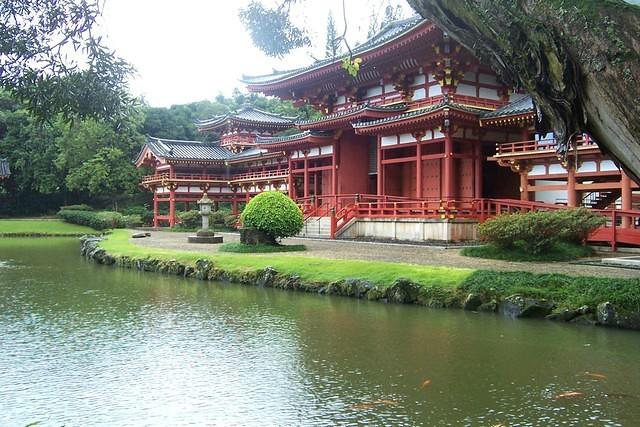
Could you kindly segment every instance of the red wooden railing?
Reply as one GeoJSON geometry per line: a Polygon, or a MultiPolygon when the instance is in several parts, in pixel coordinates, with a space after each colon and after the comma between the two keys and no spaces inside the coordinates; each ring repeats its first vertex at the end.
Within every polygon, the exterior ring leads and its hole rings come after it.
{"type": "Polygon", "coordinates": [[[263,171],[232,175],[228,178],[222,175],[194,174],[176,173],[170,176],[169,172],[151,175],[147,175],[142,178],[142,183],[145,184],[157,182],[161,182],[164,180],[194,182],[214,182],[216,181],[225,182],[229,181],[234,182],[249,180],[260,180],[276,178],[287,178],[289,174],[289,169],[283,169],[279,170],[275,170],[263,171]]]}
{"type": "MultiPolygon", "coordinates": [[[[507,199],[466,199],[458,200],[414,199],[392,196],[358,195],[346,195],[310,197],[298,200],[306,218],[328,216],[330,220],[330,238],[335,238],[340,231],[355,218],[385,218],[458,219],[463,218],[476,220],[481,222],[501,214],[524,213],[528,212],[567,209],[567,206],[535,202],[531,202],[507,199]]],[[[608,243],[616,251],[618,244],[640,245],[640,211],[604,210],[593,210],[607,218],[607,223],[589,236],[588,242],[608,243]]]]}
{"type": "MultiPolygon", "coordinates": [[[[535,152],[546,150],[551,151],[556,151],[558,147],[558,142],[554,137],[553,139],[533,140],[497,144],[496,156],[505,155],[510,155],[518,153],[535,152]]],[[[595,146],[597,145],[594,140],[587,135],[578,137],[576,142],[578,147],[591,146],[595,146]]]]}

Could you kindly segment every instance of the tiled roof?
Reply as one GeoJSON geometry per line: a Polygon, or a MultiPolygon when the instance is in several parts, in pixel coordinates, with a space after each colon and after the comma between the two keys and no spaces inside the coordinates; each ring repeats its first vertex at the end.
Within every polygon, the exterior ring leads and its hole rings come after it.
{"type": "Polygon", "coordinates": [[[283,129],[292,127],[294,123],[294,118],[286,117],[265,111],[249,106],[244,106],[242,109],[234,113],[216,116],[207,120],[197,122],[196,124],[199,130],[212,130],[222,126],[229,122],[240,124],[260,126],[283,129]]]}
{"type": "Polygon", "coordinates": [[[7,159],[0,159],[0,179],[2,178],[6,178],[10,176],[11,172],[10,173],[9,163],[7,159]]]}
{"type": "Polygon", "coordinates": [[[365,111],[380,112],[399,112],[407,109],[407,103],[401,103],[385,106],[371,106],[367,103],[351,108],[329,114],[317,119],[300,121],[296,121],[296,125],[301,126],[330,121],[357,114],[365,111]]]}
{"type": "Polygon", "coordinates": [[[522,94],[515,98],[515,100],[505,106],[498,109],[494,111],[487,112],[481,115],[481,119],[489,119],[522,114],[530,113],[534,113],[534,107],[532,99],[529,95],[522,94]]]}
{"type": "Polygon", "coordinates": [[[312,131],[308,130],[306,131],[287,136],[273,137],[257,137],[256,142],[258,144],[268,145],[269,144],[275,144],[293,141],[303,139],[310,136],[323,137],[331,137],[333,134],[333,132],[319,131],[312,131]]]}
{"type": "MultiPolygon", "coordinates": [[[[378,33],[364,43],[358,46],[352,50],[352,55],[358,55],[383,45],[403,35],[425,21],[422,17],[415,15],[415,16],[402,20],[392,22],[383,27],[378,33]]],[[[286,71],[278,71],[274,70],[273,74],[258,76],[243,76],[241,80],[245,83],[251,85],[255,85],[275,83],[308,71],[322,67],[329,64],[341,62],[345,55],[335,58],[327,58],[316,62],[308,66],[286,71]]]]}
{"type": "Polygon", "coordinates": [[[358,123],[354,123],[353,127],[357,129],[375,126],[383,124],[395,122],[427,114],[447,108],[479,115],[484,111],[453,102],[446,98],[440,103],[410,111],[397,115],[393,116],[370,121],[365,121],[358,123]]]}
{"type": "Polygon", "coordinates": [[[234,154],[230,151],[221,147],[215,143],[206,143],[198,141],[187,141],[173,140],[150,137],[147,140],[147,145],[154,154],[159,157],[177,160],[209,160],[213,161],[218,160],[226,160],[234,154]]]}
{"type": "MultiPolygon", "coordinates": [[[[146,145],[156,157],[172,160],[222,161],[242,159],[254,157],[258,157],[266,152],[258,147],[250,148],[239,153],[234,153],[226,148],[220,147],[219,142],[209,142],[173,140],[157,138],[148,136],[146,145]]],[[[140,154],[144,151],[144,146],[143,149],[140,154]]]]}

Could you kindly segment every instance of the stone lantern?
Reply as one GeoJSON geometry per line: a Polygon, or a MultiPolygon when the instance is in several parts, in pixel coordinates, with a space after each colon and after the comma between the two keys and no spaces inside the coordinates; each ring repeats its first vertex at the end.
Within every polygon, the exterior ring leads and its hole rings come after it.
{"type": "Polygon", "coordinates": [[[202,219],[202,229],[197,232],[195,236],[188,236],[188,243],[222,243],[223,240],[222,236],[215,236],[214,231],[209,229],[209,218],[212,212],[213,201],[209,199],[207,193],[205,192],[200,200],[197,201],[202,219]]]}

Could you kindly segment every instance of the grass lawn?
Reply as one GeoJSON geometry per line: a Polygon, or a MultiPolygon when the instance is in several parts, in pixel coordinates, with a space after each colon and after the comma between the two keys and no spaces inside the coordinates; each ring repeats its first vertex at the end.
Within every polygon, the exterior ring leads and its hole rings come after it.
{"type": "Polygon", "coordinates": [[[263,244],[257,245],[250,245],[239,243],[226,243],[219,247],[219,252],[240,253],[265,253],[288,252],[306,251],[306,245],[267,245],[263,244]]]}
{"type": "Polygon", "coordinates": [[[407,278],[424,285],[437,285],[455,288],[475,271],[470,269],[440,267],[388,262],[351,260],[340,260],[301,256],[287,256],[280,254],[249,254],[215,253],[208,255],[199,253],[139,247],[129,241],[130,232],[123,230],[114,230],[100,246],[113,255],[121,255],[139,258],[150,257],[164,259],[174,259],[178,261],[193,264],[196,260],[206,258],[211,260],[225,270],[238,271],[247,271],[260,269],[270,266],[284,274],[299,275],[303,280],[328,282],[350,278],[367,279],[374,283],[388,285],[398,278],[407,278]]]}
{"type": "Polygon", "coordinates": [[[550,262],[569,261],[574,260],[592,255],[593,251],[590,247],[567,243],[560,242],[549,250],[539,254],[532,254],[525,251],[519,246],[508,249],[499,248],[490,244],[478,247],[470,247],[462,249],[461,254],[465,256],[509,261],[524,262],[550,262]]]}
{"type": "Polygon", "coordinates": [[[94,229],[88,227],[72,224],[56,219],[4,219],[0,221],[0,235],[8,235],[15,234],[26,235],[30,234],[39,235],[68,235],[75,234],[80,235],[90,233],[95,233],[94,229]]]}

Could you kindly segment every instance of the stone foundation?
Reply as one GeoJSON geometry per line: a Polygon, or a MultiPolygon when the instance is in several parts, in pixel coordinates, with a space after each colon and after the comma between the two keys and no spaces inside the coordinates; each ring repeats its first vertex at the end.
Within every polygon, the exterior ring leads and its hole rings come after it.
{"type": "Polygon", "coordinates": [[[478,221],[465,219],[453,219],[449,220],[433,219],[399,218],[358,218],[342,230],[338,237],[355,239],[360,238],[379,240],[390,240],[420,242],[428,241],[448,243],[477,241],[477,229],[478,221]]]}

